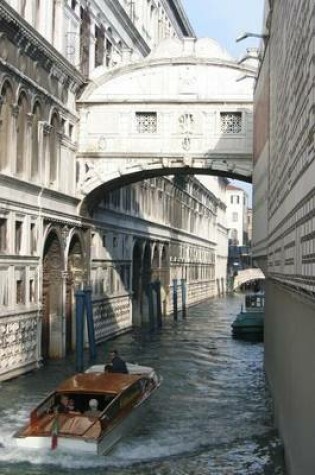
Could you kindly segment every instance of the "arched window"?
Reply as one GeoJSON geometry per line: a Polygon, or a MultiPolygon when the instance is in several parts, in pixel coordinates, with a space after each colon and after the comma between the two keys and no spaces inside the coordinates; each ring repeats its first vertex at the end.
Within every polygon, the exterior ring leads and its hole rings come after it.
{"type": "Polygon", "coordinates": [[[7,82],[3,87],[1,92],[2,106],[0,102],[0,170],[7,168],[9,160],[8,161],[9,153],[9,147],[11,139],[12,129],[12,112],[13,92],[10,85],[7,82]]]}
{"type": "Polygon", "coordinates": [[[18,175],[22,175],[25,169],[25,159],[24,161],[26,146],[26,133],[27,105],[27,101],[26,97],[24,93],[22,93],[19,98],[18,103],[18,109],[17,124],[16,122],[17,128],[17,133],[16,137],[17,141],[17,146],[16,151],[17,149],[16,160],[16,172],[18,175]]]}
{"type": "Polygon", "coordinates": [[[59,142],[58,138],[59,124],[59,119],[57,115],[58,114],[54,114],[51,119],[50,142],[50,175],[49,173],[50,179],[50,183],[55,183],[57,176],[57,163],[59,155],[59,142]]]}
{"type": "Polygon", "coordinates": [[[40,104],[36,103],[33,110],[32,123],[32,138],[31,136],[32,143],[31,166],[31,178],[38,178],[39,164],[39,122],[41,117],[41,113],[40,104]]]}

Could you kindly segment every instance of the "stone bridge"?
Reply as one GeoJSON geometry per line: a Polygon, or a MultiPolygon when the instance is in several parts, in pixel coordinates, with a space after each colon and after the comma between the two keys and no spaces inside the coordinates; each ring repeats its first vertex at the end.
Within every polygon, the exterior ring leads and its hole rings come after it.
{"type": "Polygon", "coordinates": [[[101,198],[103,191],[147,178],[178,173],[191,174],[207,174],[235,178],[251,182],[252,172],[252,136],[253,128],[252,111],[254,66],[246,63],[240,65],[212,39],[188,39],[182,40],[168,40],[160,44],[156,51],[140,62],[130,58],[124,64],[110,71],[97,68],[92,82],[83,93],[78,103],[81,118],[80,125],[78,164],[79,185],[83,200],[87,197],[90,203],[101,198]]]}
{"type": "Polygon", "coordinates": [[[250,268],[248,269],[242,270],[238,272],[238,275],[234,278],[233,289],[233,290],[237,290],[240,286],[246,283],[251,281],[265,279],[265,276],[261,269],[257,268],[250,268]]]}

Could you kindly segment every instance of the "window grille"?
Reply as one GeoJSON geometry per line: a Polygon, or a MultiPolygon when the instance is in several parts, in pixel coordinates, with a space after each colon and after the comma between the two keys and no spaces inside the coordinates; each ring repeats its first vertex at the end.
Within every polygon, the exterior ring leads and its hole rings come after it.
{"type": "Polygon", "coordinates": [[[241,133],[242,129],[242,116],[241,112],[235,112],[229,113],[224,112],[220,113],[220,121],[221,132],[225,134],[236,134],[241,133]]]}
{"type": "Polygon", "coordinates": [[[157,132],[157,114],[154,112],[138,112],[140,113],[136,113],[136,122],[137,132],[143,134],[145,133],[152,134],[157,132]]]}

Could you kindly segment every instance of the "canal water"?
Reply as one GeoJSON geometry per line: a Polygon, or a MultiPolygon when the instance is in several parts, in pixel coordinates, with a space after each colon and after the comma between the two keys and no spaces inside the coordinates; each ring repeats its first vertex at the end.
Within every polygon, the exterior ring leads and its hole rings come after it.
{"type": "Polygon", "coordinates": [[[35,451],[16,449],[12,435],[26,420],[31,409],[63,379],[74,372],[74,357],[62,361],[49,363],[46,367],[22,377],[1,384],[0,393],[0,475],[66,475],[74,472],[78,475],[195,475],[257,475],[261,474],[284,475],[283,450],[273,425],[272,405],[263,369],[263,344],[238,341],[231,338],[230,326],[241,305],[242,296],[234,296],[229,298],[211,300],[190,309],[186,320],[168,321],[161,330],[152,332],[134,331],[98,346],[98,362],[105,362],[110,347],[114,345],[126,360],[154,366],[164,379],[162,386],[148,404],[146,413],[135,430],[123,439],[109,455],[102,457],[80,454],[63,454],[56,451],[35,451]]]}

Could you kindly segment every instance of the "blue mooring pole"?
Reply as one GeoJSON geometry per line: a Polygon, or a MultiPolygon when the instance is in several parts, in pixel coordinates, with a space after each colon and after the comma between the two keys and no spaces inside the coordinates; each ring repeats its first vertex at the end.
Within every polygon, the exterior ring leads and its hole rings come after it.
{"type": "Polygon", "coordinates": [[[183,318],[186,318],[186,283],[185,279],[181,279],[182,297],[182,314],[183,318]]]}
{"type": "Polygon", "coordinates": [[[177,295],[177,279],[173,279],[173,312],[174,320],[177,321],[178,315],[177,295]]]}
{"type": "Polygon", "coordinates": [[[84,315],[85,293],[82,291],[78,291],[75,293],[76,303],[76,370],[79,372],[83,372],[83,348],[84,320],[84,315]]]}
{"type": "Polygon", "coordinates": [[[88,331],[89,347],[90,359],[95,361],[97,354],[96,348],[95,333],[93,314],[92,301],[91,294],[92,296],[92,290],[90,289],[85,289],[84,294],[85,292],[85,300],[87,316],[87,327],[88,331]]]}

